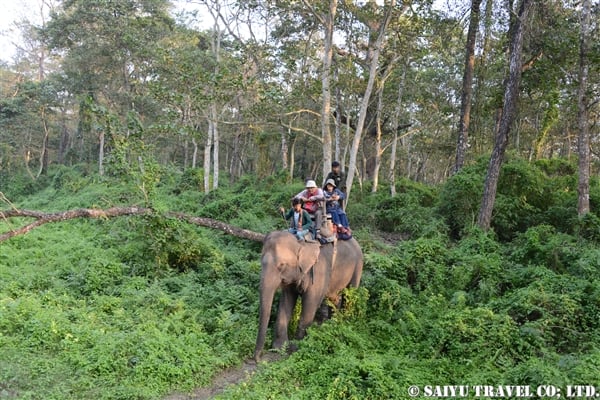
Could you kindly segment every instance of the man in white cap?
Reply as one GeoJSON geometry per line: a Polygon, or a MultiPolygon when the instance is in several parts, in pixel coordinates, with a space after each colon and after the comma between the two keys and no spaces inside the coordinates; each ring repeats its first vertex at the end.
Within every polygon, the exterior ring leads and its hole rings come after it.
{"type": "Polygon", "coordinates": [[[305,185],[305,189],[293,197],[302,200],[304,204],[303,208],[311,214],[315,214],[319,207],[319,202],[324,200],[324,194],[322,189],[318,188],[314,180],[308,180],[305,185]]]}

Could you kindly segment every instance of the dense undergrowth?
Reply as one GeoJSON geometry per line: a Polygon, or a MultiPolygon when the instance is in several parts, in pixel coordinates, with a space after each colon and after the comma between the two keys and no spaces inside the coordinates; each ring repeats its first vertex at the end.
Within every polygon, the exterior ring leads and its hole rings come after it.
{"type": "MultiPolygon", "coordinates": [[[[407,398],[409,385],[600,385],[600,220],[597,213],[577,219],[576,174],[572,164],[558,159],[531,164],[511,159],[503,168],[492,231],[485,233],[473,227],[485,172],[483,164],[470,166],[438,188],[402,180],[393,199],[384,187],[379,193],[353,192],[348,211],[355,234],[365,252],[366,263],[362,288],[346,293],[346,308],[325,324],[311,328],[294,355],[262,367],[252,379],[225,392],[220,399],[372,399],[407,398]]],[[[200,193],[201,171],[178,174],[163,170],[155,185],[142,186],[139,179],[94,176],[81,167],[62,168],[35,182],[23,175],[2,176],[2,191],[17,207],[49,211],[130,204],[151,205],[158,213],[147,217],[123,217],[111,220],[76,220],[49,224],[0,244],[0,399],[159,399],[169,393],[208,384],[217,372],[240,363],[252,354],[257,326],[260,245],[160,216],[168,210],[207,216],[262,233],[285,227],[277,211],[303,184],[286,184],[284,175],[259,180],[250,176],[206,195],[200,193]]],[[[594,180],[591,192],[592,211],[599,210],[600,185],[594,180]]],[[[0,220],[2,231],[21,225],[22,220],[0,220]]]]}

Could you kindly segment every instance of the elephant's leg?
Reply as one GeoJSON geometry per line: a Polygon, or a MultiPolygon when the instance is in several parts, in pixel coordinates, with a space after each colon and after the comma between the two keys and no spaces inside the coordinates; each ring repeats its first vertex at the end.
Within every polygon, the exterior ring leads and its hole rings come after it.
{"type": "Polygon", "coordinates": [[[328,301],[323,301],[318,309],[315,317],[315,321],[319,324],[320,324],[327,320],[331,318],[332,309],[331,308],[327,302],[328,301]]]}
{"type": "Polygon", "coordinates": [[[282,287],[282,292],[279,301],[278,312],[275,327],[275,336],[273,344],[273,348],[281,348],[288,340],[288,329],[289,325],[297,299],[298,293],[292,287],[282,287]]]}
{"type": "Polygon", "coordinates": [[[306,331],[308,327],[312,324],[315,318],[316,313],[321,304],[323,297],[321,294],[314,290],[309,290],[303,294],[302,299],[302,308],[299,322],[296,334],[296,339],[302,339],[306,335],[306,331]]]}

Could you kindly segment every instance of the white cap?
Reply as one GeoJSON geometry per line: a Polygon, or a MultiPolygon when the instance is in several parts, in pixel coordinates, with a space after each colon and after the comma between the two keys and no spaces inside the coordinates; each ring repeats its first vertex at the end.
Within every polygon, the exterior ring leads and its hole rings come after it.
{"type": "Polygon", "coordinates": [[[306,183],[305,187],[308,188],[316,188],[317,186],[314,180],[308,180],[306,183]]]}

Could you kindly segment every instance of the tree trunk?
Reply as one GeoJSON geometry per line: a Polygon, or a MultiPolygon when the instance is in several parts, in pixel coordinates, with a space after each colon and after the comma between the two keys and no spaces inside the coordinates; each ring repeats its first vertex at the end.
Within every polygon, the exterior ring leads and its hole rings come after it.
{"type": "Polygon", "coordinates": [[[192,162],[191,166],[192,168],[196,168],[197,164],[198,148],[198,144],[195,138],[192,138],[193,149],[192,158],[192,162]]]}
{"type": "Polygon", "coordinates": [[[517,17],[512,28],[511,26],[509,74],[506,82],[504,96],[503,109],[493,151],[488,167],[481,206],[479,212],[477,224],[484,230],[488,230],[491,224],[491,220],[497,189],[498,180],[501,166],[508,141],[510,130],[515,118],[518,99],[522,67],[521,58],[524,32],[532,0],[521,0],[517,17]]]}
{"type": "Polygon", "coordinates": [[[382,130],[381,121],[381,115],[383,111],[383,82],[381,82],[381,86],[378,91],[378,100],[376,114],[376,130],[375,153],[375,158],[373,172],[373,178],[372,193],[376,193],[378,189],[378,181],[381,162],[383,151],[381,143],[382,130]]]}
{"type": "Polygon", "coordinates": [[[346,200],[347,202],[350,195],[355,174],[357,170],[357,159],[362,133],[365,123],[370,99],[377,75],[379,63],[379,57],[382,50],[387,28],[396,4],[395,0],[393,0],[386,6],[386,11],[383,20],[379,26],[378,36],[374,43],[370,43],[369,47],[370,51],[369,76],[366,88],[362,100],[358,119],[353,141],[351,146],[349,164],[347,174],[346,187],[347,185],[346,200]]]}
{"type": "Polygon", "coordinates": [[[472,95],[473,88],[472,86],[475,58],[475,52],[476,34],[478,29],[481,0],[472,0],[471,5],[471,13],[467,37],[465,61],[462,89],[461,102],[461,111],[459,124],[454,172],[458,172],[464,164],[468,143],[468,134],[470,122],[470,118],[472,95]]]}
{"type": "Polygon", "coordinates": [[[49,131],[46,118],[45,107],[42,107],[41,112],[41,116],[44,135],[42,142],[42,147],[40,157],[40,163],[38,172],[37,177],[44,175],[47,173],[49,161],[48,151],[49,135],[49,131]]]}
{"type": "Polygon", "coordinates": [[[211,107],[211,112],[213,120],[213,125],[212,123],[213,131],[212,145],[213,161],[213,189],[217,189],[219,182],[219,142],[220,138],[219,135],[218,116],[217,111],[216,104],[213,103],[211,107]]]}
{"type": "Polygon", "coordinates": [[[332,158],[332,144],[330,128],[331,102],[331,90],[330,86],[331,70],[333,54],[333,40],[334,22],[336,17],[338,0],[330,0],[328,13],[321,19],[324,26],[324,50],[323,59],[322,82],[322,100],[321,123],[323,151],[323,178],[327,175],[331,168],[332,158]]]}
{"type": "Polygon", "coordinates": [[[396,178],[395,170],[396,168],[397,147],[398,139],[398,129],[402,107],[402,99],[404,86],[405,84],[406,72],[408,68],[408,64],[405,64],[398,87],[398,91],[397,100],[392,118],[392,125],[395,129],[391,149],[389,172],[390,188],[390,193],[393,198],[396,194],[396,186],[395,188],[396,178]]]}
{"type": "Polygon", "coordinates": [[[241,153],[240,148],[242,137],[241,131],[237,131],[234,135],[233,140],[233,148],[231,156],[230,165],[230,181],[233,182],[241,175],[242,166],[241,168],[241,153]]]}
{"type": "MultiPolygon", "coordinates": [[[[341,90],[339,86],[340,85],[336,85],[336,109],[335,132],[335,138],[334,155],[334,159],[341,163],[340,159],[341,151],[341,133],[342,125],[341,121],[342,113],[342,106],[341,108],[342,100],[341,90]]],[[[338,71],[337,66],[334,70],[334,81],[338,82],[338,71]]]]}
{"type": "Polygon", "coordinates": [[[588,62],[590,28],[591,0],[582,0],[580,43],[579,64],[578,112],[579,137],[578,140],[579,165],[578,192],[578,213],[580,217],[586,214],[590,211],[590,196],[589,192],[590,188],[590,139],[588,123],[588,116],[587,84],[589,67],[588,62]]]}
{"type": "Polygon", "coordinates": [[[71,146],[71,140],[69,130],[67,126],[67,120],[66,111],[65,107],[61,107],[61,136],[59,145],[59,149],[58,160],[60,164],[65,164],[66,155],[71,146]]]}
{"type": "Polygon", "coordinates": [[[104,154],[105,138],[105,134],[104,130],[101,130],[99,134],[99,140],[98,161],[98,167],[99,175],[102,176],[104,175],[104,154]]]}
{"type": "Polygon", "coordinates": [[[209,194],[210,190],[210,179],[211,157],[211,153],[213,134],[213,123],[212,119],[209,119],[208,124],[208,128],[207,135],[204,152],[203,172],[204,176],[204,192],[209,194]]]}
{"type": "Polygon", "coordinates": [[[295,161],[295,147],[297,139],[297,136],[294,136],[290,150],[290,161],[289,170],[290,180],[293,180],[294,175],[295,161]]]}
{"type": "MultiPolygon", "coordinates": [[[[57,222],[79,218],[94,218],[103,219],[121,216],[138,215],[146,215],[153,214],[154,210],[148,208],[133,206],[128,207],[115,207],[107,209],[77,209],[60,212],[50,213],[28,210],[12,209],[4,211],[0,211],[0,220],[17,217],[32,218],[36,220],[18,229],[11,229],[10,231],[0,234],[0,242],[4,241],[16,236],[25,234],[36,228],[48,223],[57,222]]],[[[251,231],[209,218],[197,217],[181,213],[173,212],[168,212],[165,217],[175,218],[185,221],[191,224],[210,228],[221,231],[233,236],[254,241],[263,242],[265,235],[261,233],[251,231]]]]}
{"type": "Polygon", "coordinates": [[[189,164],[189,142],[187,138],[186,138],[183,143],[183,154],[184,158],[183,163],[183,168],[186,169],[188,168],[189,164]]]}
{"type": "Polygon", "coordinates": [[[291,129],[289,127],[287,133],[286,131],[282,129],[281,134],[281,147],[282,169],[287,171],[288,167],[288,147],[287,136],[291,134],[290,133],[291,129]]]}
{"type": "MultiPolygon", "coordinates": [[[[216,100],[213,100],[210,106],[211,134],[211,139],[213,158],[213,189],[218,189],[219,173],[219,142],[218,117],[216,100]]],[[[222,34],[217,22],[217,18],[215,18],[213,33],[212,49],[215,60],[214,75],[218,76],[220,72],[220,62],[221,60],[220,53],[222,34]]],[[[217,87],[212,87],[213,94],[216,98],[217,87]]],[[[205,183],[205,191],[208,187],[206,181],[205,183]]],[[[205,161],[205,168],[206,166],[206,159],[205,161]]],[[[205,177],[207,172],[205,170],[205,177]]]]}

